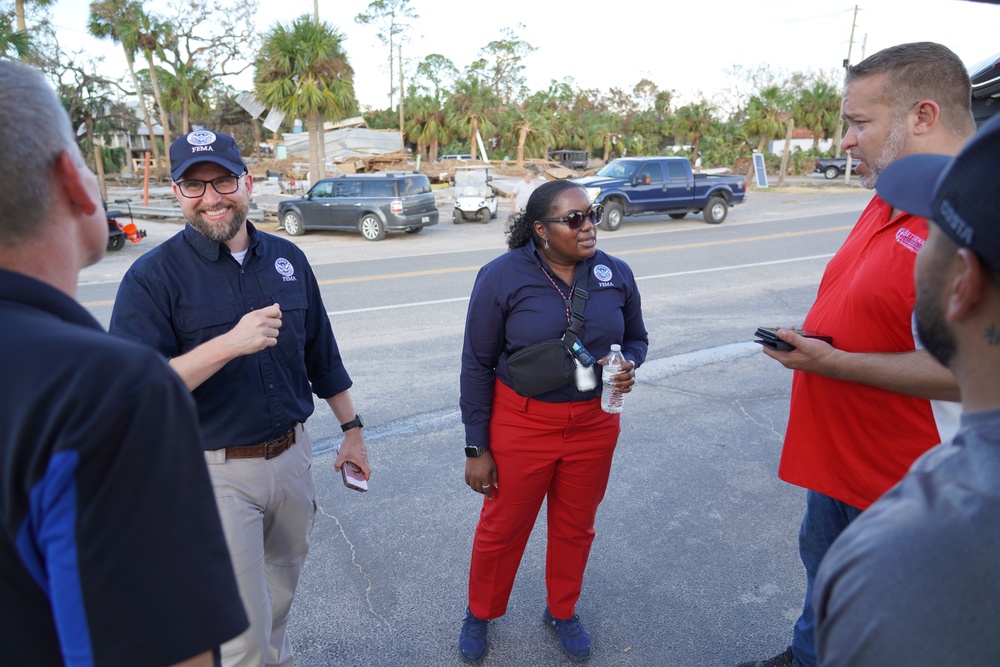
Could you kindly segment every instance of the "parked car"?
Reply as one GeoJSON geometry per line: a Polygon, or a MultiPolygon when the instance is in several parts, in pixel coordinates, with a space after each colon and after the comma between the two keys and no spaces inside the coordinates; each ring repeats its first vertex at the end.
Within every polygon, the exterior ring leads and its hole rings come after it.
{"type": "Polygon", "coordinates": [[[980,126],[987,120],[1000,110],[1000,53],[979,62],[968,68],[972,86],[972,109],[977,126],[980,126]]]}
{"type": "MultiPolygon", "coordinates": [[[[826,178],[831,180],[844,175],[846,171],[847,157],[821,158],[817,159],[815,163],[813,173],[822,173],[826,178]]],[[[860,161],[852,160],[851,167],[851,171],[852,175],[856,175],[856,168],[860,161]]]]}
{"type": "Polygon", "coordinates": [[[444,155],[440,155],[437,159],[438,162],[448,160],[471,160],[471,154],[446,154],[444,155]]]}
{"type": "Polygon", "coordinates": [[[689,212],[702,212],[706,222],[717,225],[727,218],[729,206],[744,202],[746,190],[746,178],[741,176],[694,174],[689,160],[682,157],[627,157],[613,160],[593,176],[571,179],[585,188],[592,202],[604,205],[603,229],[614,231],[620,227],[623,216],[645,213],[668,213],[671,218],[681,219],[689,212]]]}
{"type": "Polygon", "coordinates": [[[587,169],[589,158],[589,152],[584,150],[565,150],[550,151],[548,155],[550,160],[558,162],[564,167],[576,170],[583,170],[587,169]]]}
{"type": "Polygon", "coordinates": [[[492,179],[492,170],[485,166],[456,167],[454,178],[455,186],[455,202],[453,216],[453,224],[459,224],[470,218],[482,223],[488,223],[490,219],[497,217],[498,199],[496,189],[491,185],[492,179]]]}
{"type": "Polygon", "coordinates": [[[376,241],[383,239],[388,231],[420,232],[424,227],[437,224],[439,216],[428,178],[419,173],[372,173],[335,176],[318,181],[303,198],[284,200],[279,203],[278,218],[287,233],[294,236],[302,235],[307,229],[323,229],[359,231],[367,240],[376,241]]]}

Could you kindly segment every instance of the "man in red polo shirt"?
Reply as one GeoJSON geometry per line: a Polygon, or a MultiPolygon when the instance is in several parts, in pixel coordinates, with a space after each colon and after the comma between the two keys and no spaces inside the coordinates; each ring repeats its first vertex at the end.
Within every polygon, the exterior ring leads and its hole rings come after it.
{"type": "MultiPolygon", "coordinates": [[[[816,666],[811,597],[815,575],[826,550],[847,525],[905,474],[911,463],[925,451],[950,436],[957,424],[958,405],[954,403],[949,426],[940,419],[949,412],[936,402],[959,400],[954,376],[915,344],[912,321],[915,292],[912,267],[928,232],[925,219],[899,212],[875,195],[825,272],[815,302],[802,327],[832,338],[832,345],[782,329],[777,336],[795,348],[785,353],[764,348],[764,353],[794,371],[789,418],[779,470],[780,479],[807,489],[807,507],[798,538],[807,581],[804,609],[794,628],[792,646],[770,660],[744,662],[738,667],[816,666]]],[[[974,131],[969,77],[960,59],[945,46],[924,42],[889,47],[848,68],[842,111],[850,127],[841,145],[857,162],[861,185],[873,189],[881,171],[896,159],[914,153],[956,154],[974,131]]]]}

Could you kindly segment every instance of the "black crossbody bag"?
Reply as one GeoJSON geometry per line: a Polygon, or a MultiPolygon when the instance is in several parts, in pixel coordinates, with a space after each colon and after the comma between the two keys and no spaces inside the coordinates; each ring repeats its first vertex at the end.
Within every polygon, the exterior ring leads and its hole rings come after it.
{"type": "Polygon", "coordinates": [[[578,339],[584,319],[584,311],[589,294],[585,289],[578,287],[574,284],[574,294],[572,304],[572,314],[570,323],[561,339],[546,340],[524,348],[507,358],[507,370],[515,391],[521,396],[532,397],[563,387],[574,380],[575,372],[574,352],[570,349],[578,339]]]}

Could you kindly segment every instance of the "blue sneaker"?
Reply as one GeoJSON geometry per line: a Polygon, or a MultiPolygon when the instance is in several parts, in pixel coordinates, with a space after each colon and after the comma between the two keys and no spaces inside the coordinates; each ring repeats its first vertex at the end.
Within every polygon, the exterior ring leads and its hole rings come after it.
{"type": "Polygon", "coordinates": [[[467,613],[462,625],[459,642],[459,646],[462,657],[466,662],[477,663],[483,660],[488,651],[487,620],[480,619],[472,614],[471,610],[467,608],[467,613]]]}
{"type": "Polygon", "coordinates": [[[563,620],[554,618],[546,607],[542,620],[548,626],[555,630],[560,640],[561,647],[565,655],[573,661],[579,662],[588,659],[592,650],[589,636],[579,619],[579,615],[574,615],[571,619],[563,620]]]}

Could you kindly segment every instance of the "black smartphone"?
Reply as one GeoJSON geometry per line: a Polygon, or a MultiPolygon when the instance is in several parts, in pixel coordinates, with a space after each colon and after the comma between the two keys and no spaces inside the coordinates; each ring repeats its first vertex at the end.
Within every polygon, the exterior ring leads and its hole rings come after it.
{"type": "Polygon", "coordinates": [[[796,349],[792,345],[781,340],[777,336],[777,329],[759,327],[753,335],[757,338],[754,342],[773,350],[780,351],[790,351],[796,349]]]}
{"type": "MultiPolygon", "coordinates": [[[[795,349],[793,345],[779,339],[777,336],[778,327],[758,327],[754,334],[757,340],[753,341],[772,350],[781,351],[790,351],[795,349]]],[[[808,338],[814,338],[825,342],[832,345],[832,338],[827,336],[810,331],[799,329],[789,329],[799,335],[808,338]]]]}

